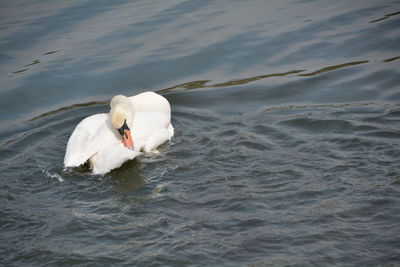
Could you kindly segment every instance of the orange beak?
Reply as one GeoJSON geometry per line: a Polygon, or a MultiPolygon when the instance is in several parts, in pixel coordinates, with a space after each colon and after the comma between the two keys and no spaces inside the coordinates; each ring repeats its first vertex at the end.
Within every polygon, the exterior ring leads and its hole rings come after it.
{"type": "Polygon", "coordinates": [[[125,147],[127,147],[129,149],[133,149],[133,143],[131,134],[129,129],[124,129],[124,131],[122,135],[122,141],[125,147]]]}

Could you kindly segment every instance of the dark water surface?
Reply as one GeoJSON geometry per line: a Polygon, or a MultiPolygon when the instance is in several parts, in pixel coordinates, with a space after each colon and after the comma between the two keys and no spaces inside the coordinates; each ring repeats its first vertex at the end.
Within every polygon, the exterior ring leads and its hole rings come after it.
{"type": "Polygon", "coordinates": [[[308,1],[304,0],[276,1],[35,1],[0,1],[0,266],[9,266],[198,266],[400,266],[400,1],[308,1]],[[172,106],[176,135],[172,141],[162,146],[160,155],[139,158],[104,176],[92,176],[87,169],[63,170],[63,159],[68,138],[79,121],[92,114],[108,111],[108,101],[115,94],[133,95],[146,90],[158,91],[168,98],[172,106]]]}

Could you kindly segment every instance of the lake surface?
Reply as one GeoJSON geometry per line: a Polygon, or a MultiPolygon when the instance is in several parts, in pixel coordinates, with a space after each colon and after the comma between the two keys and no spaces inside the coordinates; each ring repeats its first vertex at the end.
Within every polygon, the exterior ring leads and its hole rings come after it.
{"type": "Polygon", "coordinates": [[[96,1],[26,1],[1,1],[0,9],[0,266],[320,266],[399,266],[400,260],[400,1],[347,1],[310,0],[270,1],[96,1]],[[116,94],[133,95],[147,90],[159,92],[171,102],[175,135],[172,141],[162,145],[159,156],[146,156],[127,162],[120,168],[104,176],[91,175],[87,167],[64,170],[63,159],[67,141],[75,126],[86,116],[109,111],[108,102],[116,94]]]}

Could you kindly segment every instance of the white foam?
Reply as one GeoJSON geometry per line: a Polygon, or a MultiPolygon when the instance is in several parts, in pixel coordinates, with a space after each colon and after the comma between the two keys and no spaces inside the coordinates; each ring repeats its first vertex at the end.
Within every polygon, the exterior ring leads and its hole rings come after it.
{"type": "Polygon", "coordinates": [[[46,170],[42,170],[42,171],[46,176],[47,177],[49,178],[56,179],[60,182],[63,182],[64,181],[62,177],[57,173],[52,173],[46,170]]]}

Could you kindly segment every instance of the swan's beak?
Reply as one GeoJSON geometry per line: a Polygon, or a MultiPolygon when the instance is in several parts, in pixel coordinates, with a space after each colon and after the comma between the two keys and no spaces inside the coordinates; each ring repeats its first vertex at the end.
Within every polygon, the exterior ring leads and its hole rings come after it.
{"type": "Polygon", "coordinates": [[[125,147],[126,147],[129,149],[133,149],[133,143],[131,133],[129,128],[126,123],[126,119],[122,127],[118,129],[118,131],[120,134],[122,138],[122,141],[125,147]]]}
{"type": "Polygon", "coordinates": [[[130,130],[129,129],[125,129],[123,134],[122,137],[122,141],[125,147],[127,147],[129,149],[133,149],[133,143],[130,130]]]}

